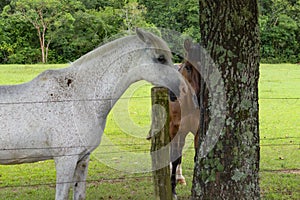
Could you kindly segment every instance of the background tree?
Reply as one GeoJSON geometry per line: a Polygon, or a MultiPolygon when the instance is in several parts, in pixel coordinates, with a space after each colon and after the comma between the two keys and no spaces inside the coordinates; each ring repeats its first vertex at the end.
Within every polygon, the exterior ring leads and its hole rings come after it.
{"type": "MultiPolygon", "coordinates": [[[[213,111],[210,106],[217,102],[212,102],[212,93],[209,93],[207,87],[202,87],[202,94],[205,95],[202,104],[204,115],[201,115],[203,131],[200,132],[199,139],[202,142],[208,129],[208,122],[219,115],[225,115],[224,127],[220,136],[216,144],[210,152],[205,156],[202,152],[205,146],[202,144],[197,154],[194,175],[192,191],[192,199],[260,199],[260,192],[258,180],[259,162],[258,90],[259,66],[259,43],[258,9],[257,0],[244,0],[222,1],[217,2],[213,0],[199,0],[200,6],[200,19],[201,43],[215,63],[218,70],[221,74],[219,78],[210,73],[212,65],[205,66],[208,73],[206,80],[207,83],[215,83],[210,85],[210,90],[221,95],[223,90],[217,87],[223,82],[224,83],[225,107],[224,113],[216,113],[217,115],[212,116],[213,111]]],[[[200,60],[202,64],[205,64],[205,60],[200,60]]]]}
{"type": "Polygon", "coordinates": [[[124,29],[130,31],[134,29],[136,27],[146,27],[147,25],[143,15],[146,13],[146,9],[143,5],[139,5],[137,1],[138,0],[126,0],[126,2],[124,6],[121,10],[122,10],[122,17],[123,19],[124,29]]]}
{"type": "Polygon", "coordinates": [[[158,1],[138,0],[139,3],[147,8],[147,12],[145,14],[145,18],[148,23],[152,23],[157,27],[176,31],[180,33],[186,34],[198,40],[199,40],[199,29],[198,22],[199,24],[198,4],[198,0],[172,0],[158,1]]]}
{"type": "Polygon", "coordinates": [[[94,0],[80,0],[86,8],[87,9],[91,10],[95,10],[100,11],[101,9],[105,9],[107,7],[111,7],[117,9],[121,9],[127,1],[127,0],[94,0]]]}
{"type": "Polygon", "coordinates": [[[75,60],[84,54],[92,50],[98,46],[102,43],[104,39],[118,33],[118,29],[115,28],[120,26],[122,19],[117,15],[117,11],[110,7],[106,7],[105,9],[100,11],[94,10],[80,10],[72,14],[75,22],[64,24],[59,30],[53,38],[52,48],[51,55],[50,54],[51,59],[60,62],[69,62],[75,60]]]}
{"type": "Polygon", "coordinates": [[[69,11],[79,9],[82,7],[79,1],[71,1],[49,0],[29,0],[31,1],[23,0],[19,0],[15,2],[14,1],[10,4],[12,9],[10,10],[12,14],[19,17],[26,22],[30,22],[33,25],[37,32],[38,38],[40,45],[42,61],[44,63],[48,62],[47,61],[49,47],[54,35],[58,32],[61,26],[69,21],[73,21],[73,18],[69,11]]]}
{"type": "Polygon", "coordinates": [[[39,43],[36,39],[36,34],[31,34],[36,32],[34,27],[29,24],[23,22],[18,16],[14,15],[13,16],[8,13],[10,7],[5,7],[1,15],[0,19],[0,47],[1,51],[0,56],[0,63],[10,63],[8,64],[16,63],[23,63],[26,61],[29,63],[33,63],[40,62],[40,52],[38,48],[39,43]]]}
{"type": "Polygon", "coordinates": [[[56,0],[33,0],[29,1],[19,0],[11,1],[1,14],[0,23],[0,39],[0,49],[3,50],[0,54],[0,63],[34,63],[41,62],[41,52],[44,51],[45,61],[52,63],[63,63],[72,61],[98,46],[113,35],[117,34],[128,28],[128,24],[133,27],[136,26],[149,26],[142,15],[141,6],[134,4],[135,10],[128,12],[129,8],[125,5],[131,6],[136,1],[132,0],[126,4],[126,1],[109,0],[107,1],[96,1],[92,0],[86,1],[72,1],[68,0],[64,1],[59,1],[59,4],[53,5],[56,0]],[[42,3],[43,13],[43,22],[37,13],[38,2],[42,3]],[[126,9],[129,21],[124,20],[126,9]],[[33,2],[37,3],[37,9],[32,6],[33,2]],[[24,13],[28,14],[27,19],[25,19],[24,13]],[[45,31],[43,24],[48,26],[45,31]],[[37,35],[42,37],[38,39],[37,35]]]}
{"type": "MultiPolygon", "coordinates": [[[[104,41],[114,35],[129,29],[135,26],[150,27],[154,30],[158,27],[175,31],[179,33],[193,37],[198,42],[200,37],[198,0],[169,0],[159,1],[137,0],[65,0],[61,1],[55,0],[2,0],[0,3],[0,63],[36,63],[42,61],[42,51],[44,51],[45,62],[56,63],[63,63],[71,61],[77,58],[100,45],[104,41]],[[43,20],[39,19],[38,10],[42,11],[43,16],[43,20]],[[43,41],[43,32],[45,24],[47,27],[45,33],[44,43],[43,41]],[[41,40],[37,37],[40,33],[41,40]],[[27,14],[26,17],[21,14],[27,14]]],[[[287,62],[300,63],[300,0],[259,0],[260,4],[260,16],[259,20],[261,33],[261,61],[270,63],[287,62]]]]}
{"type": "Polygon", "coordinates": [[[1,0],[0,3],[0,13],[1,13],[4,7],[9,4],[11,0],[1,0]]]}
{"type": "Polygon", "coordinates": [[[261,51],[262,61],[271,63],[286,62],[292,62],[294,63],[299,62],[300,58],[300,6],[300,0],[261,0],[261,15],[260,19],[261,35],[261,41],[262,47],[261,51]]]}

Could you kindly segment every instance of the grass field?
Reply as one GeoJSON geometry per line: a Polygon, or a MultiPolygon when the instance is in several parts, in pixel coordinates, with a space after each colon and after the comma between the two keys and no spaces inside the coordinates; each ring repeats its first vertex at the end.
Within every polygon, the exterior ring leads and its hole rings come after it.
{"type": "MultiPolygon", "coordinates": [[[[150,143],[145,140],[150,124],[150,84],[143,82],[139,82],[128,89],[126,93],[110,113],[103,141],[98,149],[92,154],[89,169],[87,195],[87,199],[151,199],[153,192],[151,173],[147,173],[149,166],[149,155],[150,143]]],[[[262,194],[262,199],[287,199],[300,200],[300,194],[300,119],[300,66],[288,64],[268,65],[262,64],[259,87],[260,99],[260,133],[261,141],[260,182],[262,194]]],[[[55,191],[55,170],[53,161],[45,161],[36,163],[11,166],[0,165],[0,199],[11,200],[16,199],[23,200],[54,199],[55,191]]],[[[0,85],[7,84],[18,84],[29,80],[47,68],[60,68],[66,65],[0,65],[0,85]]],[[[179,199],[189,199],[193,169],[193,145],[189,142],[189,146],[185,152],[183,160],[184,174],[187,180],[187,186],[178,186],[178,193],[179,199]]],[[[193,140],[190,136],[188,141],[193,140]]]]}

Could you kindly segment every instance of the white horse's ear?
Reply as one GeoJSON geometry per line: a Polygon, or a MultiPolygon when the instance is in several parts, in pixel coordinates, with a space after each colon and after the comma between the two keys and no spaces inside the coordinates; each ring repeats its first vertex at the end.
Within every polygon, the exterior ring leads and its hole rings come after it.
{"type": "Polygon", "coordinates": [[[192,45],[192,41],[190,39],[186,39],[184,42],[184,48],[187,53],[190,49],[192,45]]]}
{"type": "Polygon", "coordinates": [[[145,39],[144,34],[145,34],[143,30],[138,28],[136,28],[136,33],[139,38],[143,41],[145,42],[145,39]]]}
{"type": "Polygon", "coordinates": [[[147,44],[152,43],[149,41],[151,41],[149,37],[150,37],[150,34],[149,33],[144,31],[143,29],[137,28],[136,27],[136,31],[137,35],[139,38],[140,39],[147,44]]]}

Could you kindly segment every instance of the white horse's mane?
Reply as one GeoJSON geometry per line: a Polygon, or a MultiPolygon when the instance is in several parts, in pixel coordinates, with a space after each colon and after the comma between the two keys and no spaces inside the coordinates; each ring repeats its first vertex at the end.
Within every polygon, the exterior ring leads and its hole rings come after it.
{"type": "MultiPolygon", "coordinates": [[[[136,36],[138,35],[130,35],[117,39],[109,42],[100,46],[71,63],[71,66],[78,66],[83,64],[81,63],[93,62],[94,58],[95,58],[99,55],[105,56],[110,54],[111,50],[112,49],[116,49],[113,47],[120,46],[118,47],[121,51],[125,47],[124,43],[130,44],[135,42],[140,41],[142,42],[139,37],[136,36]]],[[[169,48],[166,42],[157,36],[151,33],[147,32],[143,32],[143,33],[148,35],[148,40],[150,41],[146,41],[146,43],[150,43],[154,46],[151,47],[154,48],[158,53],[159,55],[159,51],[164,51],[165,55],[167,52],[167,56],[171,59],[172,58],[172,54],[169,50],[169,48]]],[[[134,49],[134,44],[133,47],[134,49]]]]}
{"type": "Polygon", "coordinates": [[[136,35],[131,35],[129,36],[123,37],[107,43],[103,45],[98,47],[90,52],[84,55],[73,62],[72,61],[71,66],[78,66],[83,64],[83,63],[92,61],[99,55],[105,56],[110,54],[111,50],[115,47],[119,45],[121,47],[125,46],[123,45],[123,46],[119,44],[123,44],[124,42],[129,42],[134,41],[134,40],[136,37],[136,35]]]}

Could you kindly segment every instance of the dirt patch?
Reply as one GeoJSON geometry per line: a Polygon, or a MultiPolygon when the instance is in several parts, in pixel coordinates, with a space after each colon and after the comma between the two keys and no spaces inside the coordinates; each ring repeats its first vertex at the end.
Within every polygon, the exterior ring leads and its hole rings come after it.
{"type": "Polygon", "coordinates": [[[293,169],[291,170],[278,170],[278,172],[283,173],[295,174],[300,175],[300,169],[293,169]]]}
{"type": "Polygon", "coordinates": [[[300,169],[284,169],[280,170],[267,170],[263,172],[266,172],[279,173],[294,174],[300,175],[300,169]]]}

